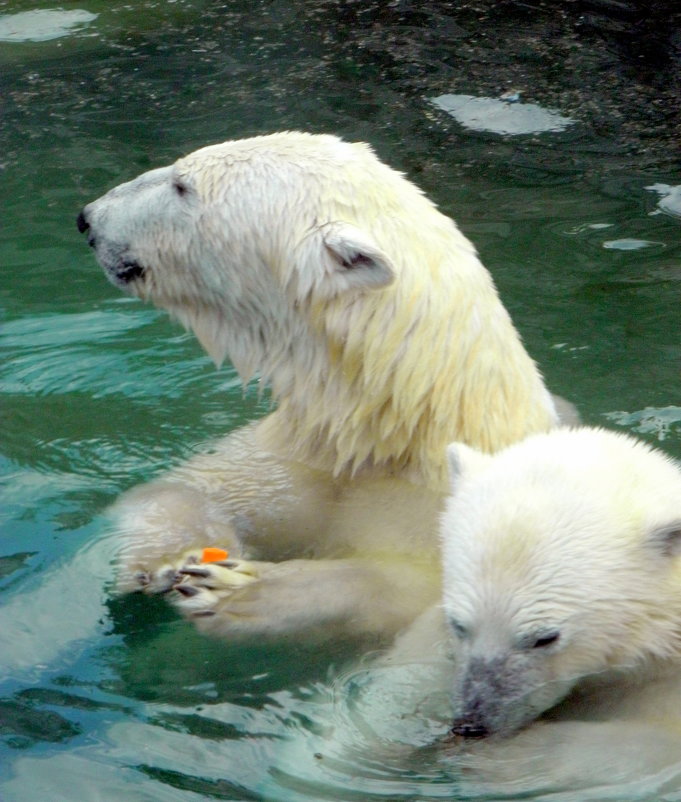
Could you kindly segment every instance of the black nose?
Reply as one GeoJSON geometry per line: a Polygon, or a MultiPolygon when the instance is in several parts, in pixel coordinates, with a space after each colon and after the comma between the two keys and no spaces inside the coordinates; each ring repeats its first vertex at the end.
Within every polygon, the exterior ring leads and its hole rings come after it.
{"type": "Polygon", "coordinates": [[[451,733],[465,738],[486,738],[490,733],[487,727],[483,724],[463,721],[454,722],[454,725],[451,730],[451,733]]]}
{"type": "Polygon", "coordinates": [[[90,226],[86,219],[83,211],[81,211],[78,216],[76,221],[78,230],[81,234],[85,233],[90,227],[90,226]]]}

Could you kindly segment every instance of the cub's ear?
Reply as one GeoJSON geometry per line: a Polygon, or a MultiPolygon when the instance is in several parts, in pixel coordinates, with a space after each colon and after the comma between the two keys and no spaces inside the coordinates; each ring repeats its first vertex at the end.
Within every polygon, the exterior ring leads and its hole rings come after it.
{"type": "Polygon", "coordinates": [[[681,555],[681,521],[675,521],[666,526],[659,527],[653,530],[650,540],[653,546],[662,554],[667,557],[673,558],[681,555]]]}
{"type": "Polygon", "coordinates": [[[449,469],[449,475],[451,486],[456,486],[458,480],[463,476],[470,476],[482,470],[490,461],[492,457],[461,442],[455,442],[447,446],[447,457],[449,469]]]}
{"type": "Polygon", "coordinates": [[[390,285],[395,279],[395,268],[387,255],[373,240],[367,233],[346,223],[331,223],[323,227],[323,238],[325,269],[326,274],[323,284],[331,296],[349,289],[377,289],[390,285]]]}

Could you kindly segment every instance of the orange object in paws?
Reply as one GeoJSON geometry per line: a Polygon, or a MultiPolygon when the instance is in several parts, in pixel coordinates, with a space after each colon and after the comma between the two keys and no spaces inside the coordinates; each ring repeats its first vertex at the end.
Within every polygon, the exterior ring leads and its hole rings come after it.
{"type": "Polygon", "coordinates": [[[206,563],[224,560],[228,558],[228,553],[226,550],[216,547],[207,547],[203,549],[202,556],[202,562],[206,563]]]}

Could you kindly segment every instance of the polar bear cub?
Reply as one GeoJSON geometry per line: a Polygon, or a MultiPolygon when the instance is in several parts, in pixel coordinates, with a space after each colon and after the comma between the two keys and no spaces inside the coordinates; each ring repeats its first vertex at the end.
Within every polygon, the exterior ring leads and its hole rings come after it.
{"type": "Polygon", "coordinates": [[[357,765],[349,756],[372,755],[372,765],[413,765],[420,776],[452,776],[451,798],[550,798],[631,800],[676,798],[681,787],[681,467],[659,451],[627,435],[588,427],[535,435],[490,457],[459,443],[448,449],[454,487],[441,518],[443,585],[441,602],[423,613],[382,657],[370,664],[365,661],[340,680],[324,711],[322,734],[295,735],[284,753],[286,764],[318,784],[337,782],[339,767],[357,765]]]}
{"type": "Polygon", "coordinates": [[[280,637],[294,632],[332,638],[346,632],[389,637],[439,596],[436,520],[447,482],[445,446],[456,439],[489,453],[559,422],[556,408],[469,240],[410,181],[381,162],[368,146],[329,136],[287,132],[209,146],[115,188],[83,209],[77,221],[111,282],[127,293],[163,307],[190,328],[217,364],[229,357],[245,382],[255,374],[270,384],[277,409],[264,420],[230,434],[212,449],[123,498],[115,513],[123,539],[119,588],[154,593],[175,589],[171,597],[179,609],[205,631],[226,637],[280,637]],[[203,546],[221,546],[231,553],[221,564],[197,565],[203,546]]]}
{"type": "MultiPolygon", "coordinates": [[[[657,450],[626,435],[587,427],[536,435],[491,457],[460,444],[449,448],[454,489],[442,516],[443,594],[440,636],[427,635],[434,642],[443,637],[454,655],[451,676],[453,733],[466,737],[509,735],[568,697],[562,716],[570,717],[570,700],[593,693],[592,717],[613,715],[623,688],[671,676],[677,683],[681,667],[681,466],[657,450]]],[[[678,727],[681,709],[672,711],[678,727]]]]}

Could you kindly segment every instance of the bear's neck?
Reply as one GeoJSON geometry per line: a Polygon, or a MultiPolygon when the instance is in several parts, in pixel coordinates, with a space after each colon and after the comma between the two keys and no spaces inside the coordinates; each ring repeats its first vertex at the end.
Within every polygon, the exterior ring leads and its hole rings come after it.
{"type": "MultiPolygon", "coordinates": [[[[293,373],[287,371],[285,384],[277,381],[276,370],[270,377],[279,408],[260,425],[261,442],[278,453],[343,478],[365,473],[399,475],[437,490],[446,490],[448,485],[445,446],[459,440],[486,452],[494,452],[534,432],[545,431],[557,423],[556,412],[538,370],[524,348],[485,270],[481,267],[469,298],[441,299],[388,296],[375,313],[363,321],[354,308],[344,312],[353,319],[341,336],[327,327],[321,333],[318,359],[311,358],[309,351],[296,361],[293,373]],[[408,314],[399,314],[401,305],[407,306],[408,314]],[[278,395],[278,386],[287,388],[278,395]]],[[[323,320],[338,319],[340,312],[330,315],[327,307],[323,320]]]]}

